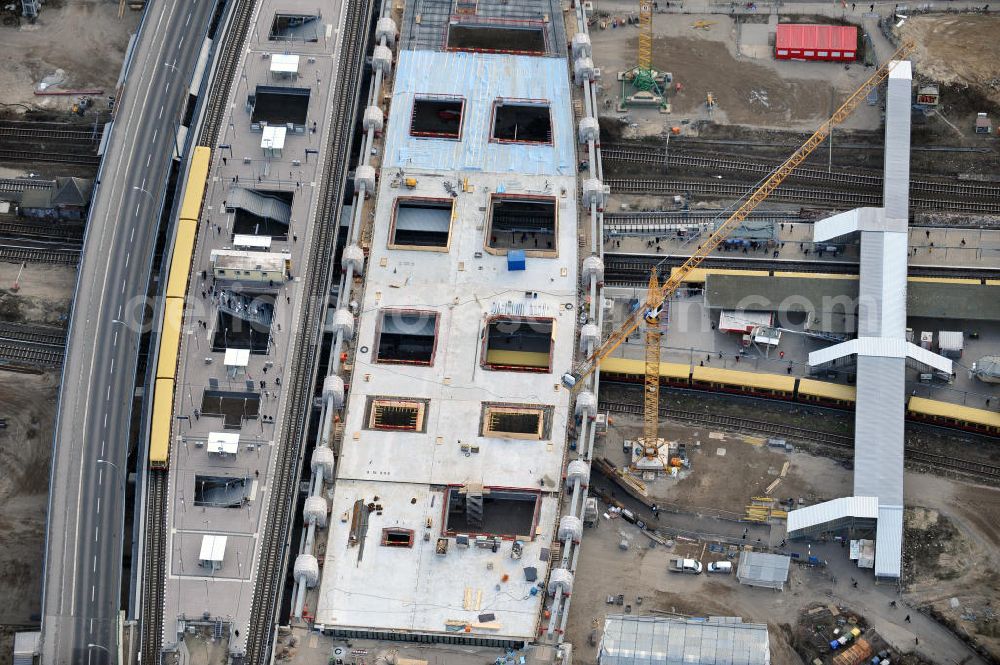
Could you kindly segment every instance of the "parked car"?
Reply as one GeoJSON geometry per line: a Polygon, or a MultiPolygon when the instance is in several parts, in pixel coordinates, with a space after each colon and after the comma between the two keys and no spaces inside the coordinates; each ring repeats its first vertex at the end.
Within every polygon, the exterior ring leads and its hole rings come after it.
{"type": "Polygon", "coordinates": [[[702,573],[702,566],[701,562],[693,559],[684,559],[679,558],[675,559],[672,559],[669,566],[669,570],[672,572],[692,574],[698,574],[702,573]]]}

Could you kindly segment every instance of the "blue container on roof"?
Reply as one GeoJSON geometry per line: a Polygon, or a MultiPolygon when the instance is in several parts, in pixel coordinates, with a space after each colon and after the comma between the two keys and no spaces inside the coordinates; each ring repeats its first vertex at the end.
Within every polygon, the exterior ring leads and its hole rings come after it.
{"type": "Polygon", "coordinates": [[[507,257],[508,269],[510,271],[522,271],[526,269],[526,259],[524,250],[512,249],[508,251],[507,257]]]}

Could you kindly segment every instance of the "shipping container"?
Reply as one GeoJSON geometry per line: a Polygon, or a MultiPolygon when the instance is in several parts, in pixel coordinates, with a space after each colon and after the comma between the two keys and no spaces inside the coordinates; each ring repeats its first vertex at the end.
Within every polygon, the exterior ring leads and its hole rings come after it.
{"type": "Polygon", "coordinates": [[[792,24],[778,24],[775,45],[775,58],[782,59],[837,61],[849,62],[857,59],[858,39],[856,26],[846,26],[792,24]]]}

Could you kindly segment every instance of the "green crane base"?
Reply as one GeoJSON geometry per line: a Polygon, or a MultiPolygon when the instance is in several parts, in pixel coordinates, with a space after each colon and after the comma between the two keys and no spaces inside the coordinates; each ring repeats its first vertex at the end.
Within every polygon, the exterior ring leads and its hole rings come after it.
{"type": "Polygon", "coordinates": [[[657,106],[665,109],[667,105],[664,93],[664,87],[672,82],[672,74],[638,67],[633,67],[632,69],[618,73],[618,79],[622,84],[619,110],[624,110],[629,107],[642,106],[657,106]]]}

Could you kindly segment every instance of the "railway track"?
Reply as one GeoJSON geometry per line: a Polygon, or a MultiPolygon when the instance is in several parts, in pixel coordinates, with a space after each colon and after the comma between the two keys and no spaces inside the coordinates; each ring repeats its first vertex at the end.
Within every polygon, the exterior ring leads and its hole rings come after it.
{"type": "MultiPolygon", "coordinates": [[[[728,146],[741,149],[750,148],[778,149],[783,151],[799,148],[809,135],[803,134],[794,142],[771,142],[751,141],[736,139],[712,139],[697,137],[675,137],[670,140],[673,144],[683,146],[689,145],[728,146]]],[[[944,146],[911,146],[911,152],[954,153],[973,153],[988,154],[996,152],[990,147],[944,146]]],[[[880,139],[878,143],[842,142],[838,143],[839,148],[853,150],[866,150],[880,152],[884,151],[884,145],[880,139]]],[[[648,146],[639,144],[640,149],[648,146]]]]}
{"type": "MultiPolygon", "coordinates": [[[[658,179],[612,178],[604,180],[613,192],[621,194],[648,194],[671,195],[689,193],[718,196],[739,199],[746,195],[752,184],[723,182],[715,179],[658,179]]],[[[866,193],[853,191],[780,186],[770,195],[771,199],[842,208],[881,205],[881,194],[866,193]]],[[[910,204],[913,209],[996,214],[1000,214],[1000,200],[993,202],[955,201],[924,198],[910,198],[910,204]]]]}
{"type": "MultiPolygon", "coordinates": [[[[160,663],[164,629],[163,616],[165,593],[165,557],[168,471],[150,471],[150,483],[147,495],[147,522],[144,544],[143,600],[141,611],[141,663],[160,663]]],[[[235,0],[231,24],[219,48],[219,60],[216,66],[217,74],[211,89],[206,93],[208,102],[198,140],[198,145],[214,148],[223,124],[224,112],[228,105],[237,63],[248,33],[257,0],[235,0]]],[[[250,663],[261,662],[252,659],[250,663]]]]}
{"type": "Polygon", "coordinates": [[[63,265],[75,265],[79,262],[80,252],[79,248],[53,247],[31,247],[3,244],[0,248],[0,261],[13,262],[41,263],[63,265]]]}
{"type": "MultiPolygon", "coordinates": [[[[285,577],[285,555],[288,551],[289,535],[297,493],[295,489],[299,472],[300,446],[304,440],[317,364],[318,334],[324,313],[323,308],[311,307],[305,311],[302,328],[295,341],[294,361],[290,367],[289,395],[302,397],[290,400],[287,417],[283,425],[267,519],[253,597],[247,644],[247,662],[254,665],[267,663],[285,577]]],[[[349,0],[346,7],[345,32],[341,46],[331,131],[326,148],[327,165],[321,185],[317,218],[320,222],[308,265],[306,299],[323,296],[329,289],[332,267],[327,258],[332,252],[337,230],[334,222],[338,206],[343,198],[364,62],[368,52],[367,45],[374,3],[370,0],[349,0]]]]}
{"type": "Polygon", "coordinates": [[[213,83],[213,88],[208,99],[198,143],[200,145],[214,149],[222,126],[224,113],[227,108],[237,63],[248,31],[256,0],[239,0],[234,10],[232,27],[227,33],[225,40],[219,52],[219,60],[216,67],[218,74],[213,83]]]}
{"type": "MultiPolygon", "coordinates": [[[[775,423],[753,420],[722,414],[693,412],[671,409],[660,409],[660,417],[701,426],[730,428],[735,430],[776,437],[787,438],[842,449],[854,449],[854,437],[775,423]]],[[[994,481],[1000,481],[1000,466],[924,452],[910,447],[906,447],[906,457],[910,461],[947,469],[994,481]]],[[[598,410],[642,416],[643,408],[642,404],[600,401],[598,410]]]]}
{"type": "Polygon", "coordinates": [[[98,167],[100,162],[100,157],[95,155],[76,153],[43,152],[15,149],[0,149],[0,161],[10,161],[58,163],[98,167]]]}
{"type": "MultiPolygon", "coordinates": [[[[682,166],[717,171],[751,173],[763,176],[772,172],[778,163],[748,160],[739,157],[693,154],[675,151],[668,153],[657,150],[619,146],[602,146],[602,157],[605,161],[645,165],[682,166]]],[[[910,195],[935,194],[966,198],[1000,199],[1000,187],[984,184],[961,183],[911,179],[910,186],[910,195]]],[[[789,180],[805,180],[882,190],[883,176],[873,173],[836,171],[832,172],[808,167],[799,167],[790,175],[789,180]]]]}
{"type": "Polygon", "coordinates": [[[0,360],[8,364],[58,368],[63,363],[64,349],[50,346],[39,345],[34,342],[11,340],[0,337],[0,360]]]}
{"type": "MultiPolygon", "coordinates": [[[[748,431],[775,437],[785,437],[840,447],[853,447],[853,436],[842,435],[775,423],[750,420],[724,414],[704,413],[661,408],[660,417],[707,426],[726,427],[748,431]]],[[[643,415],[643,404],[636,403],[609,402],[601,400],[599,404],[599,410],[637,415],[643,415]]]]}
{"type": "Polygon", "coordinates": [[[48,180],[28,178],[0,178],[0,192],[20,192],[32,190],[52,189],[55,185],[54,180],[48,180]]]}
{"type": "Polygon", "coordinates": [[[0,342],[16,342],[63,350],[66,342],[66,331],[58,328],[39,326],[33,326],[0,321],[0,342]]]}
{"type": "Polygon", "coordinates": [[[145,525],[144,557],[145,571],[143,578],[143,600],[140,633],[142,662],[160,663],[159,653],[162,644],[165,561],[166,557],[165,548],[167,539],[166,526],[166,508],[168,472],[164,470],[149,470],[147,489],[147,517],[145,525]]]}
{"type": "MultiPolygon", "coordinates": [[[[723,256],[709,256],[702,263],[702,267],[722,269],[753,270],[854,275],[858,274],[859,266],[858,262],[840,261],[801,261],[774,259],[730,258],[723,256]]],[[[654,265],[668,268],[681,265],[689,258],[684,255],[637,255],[606,253],[605,258],[605,283],[647,284],[650,270],[654,265]]],[[[1000,278],[1000,270],[985,268],[966,268],[950,266],[909,266],[909,276],[984,280],[1000,278]]]]}
{"type": "Polygon", "coordinates": [[[103,126],[95,129],[86,130],[80,129],[65,129],[38,127],[30,125],[14,126],[0,124],[0,140],[10,143],[17,142],[32,142],[53,141],[61,143],[79,144],[89,146],[96,146],[100,143],[104,130],[103,126]]]}
{"type": "Polygon", "coordinates": [[[83,234],[83,226],[77,228],[63,226],[58,223],[51,224],[46,228],[37,223],[25,223],[18,221],[0,218],[0,238],[26,238],[76,244],[82,242],[83,234]]]}

